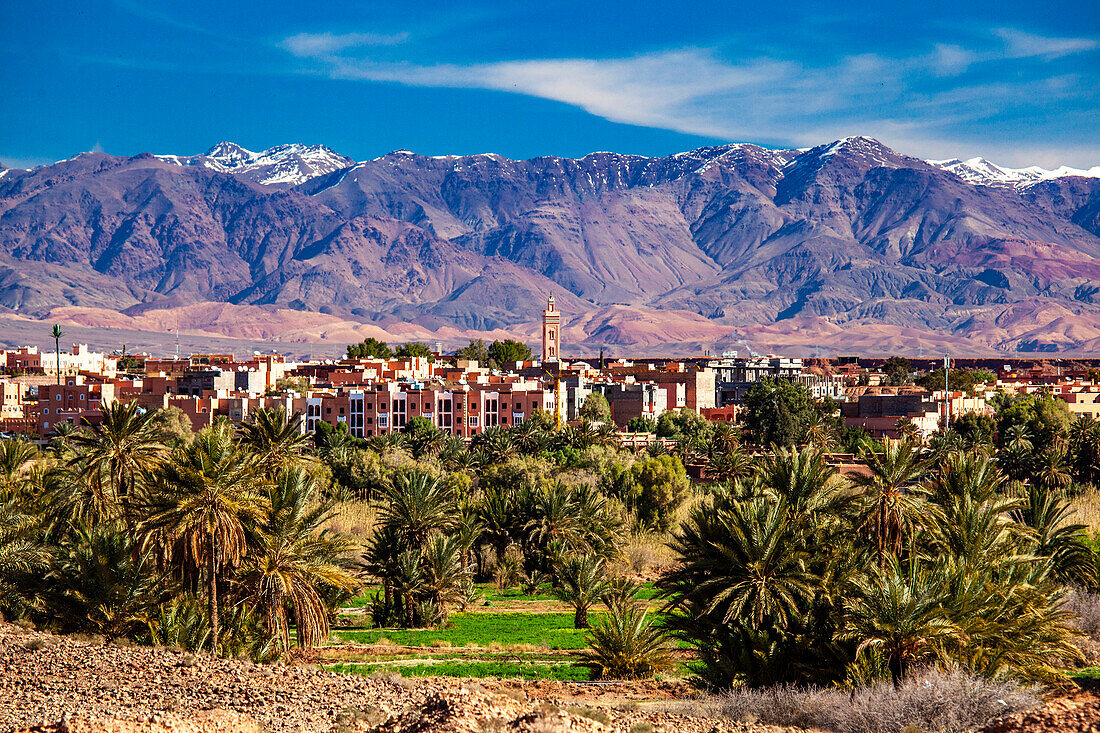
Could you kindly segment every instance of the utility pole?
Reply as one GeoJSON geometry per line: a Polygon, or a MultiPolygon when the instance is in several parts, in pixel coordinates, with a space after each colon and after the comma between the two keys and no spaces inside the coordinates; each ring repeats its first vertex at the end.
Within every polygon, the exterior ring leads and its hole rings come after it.
{"type": "Polygon", "coordinates": [[[950,359],[949,355],[945,354],[944,359],[945,385],[945,429],[950,429],[950,404],[949,381],[949,375],[950,359]]]}

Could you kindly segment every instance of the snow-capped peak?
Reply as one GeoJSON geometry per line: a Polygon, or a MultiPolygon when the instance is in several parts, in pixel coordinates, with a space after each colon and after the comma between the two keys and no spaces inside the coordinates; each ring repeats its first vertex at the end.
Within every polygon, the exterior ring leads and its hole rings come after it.
{"type": "Polygon", "coordinates": [[[322,145],[289,144],[276,146],[259,152],[254,152],[232,142],[220,142],[201,155],[186,157],[167,155],[156,156],[162,161],[178,165],[199,165],[220,172],[230,173],[247,180],[265,185],[288,187],[300,184],[312,178],[354,165],[355,161],[339,154],[322,145]]]}
{"type": "Polygon", "coordinates": [[[1076,176],[1092,178],[1100,178],[1100,166],[1087,169],[1077,169],[1065,166],[1050,170],[1035,166],[1015,169],[999,166],[981,157],[976,157],[964,161],[956,159],[926,161],[931,165],[950,172],[965,182],[976,185],[1021,188],[1030,186],[1041,181],[1068,176],[1076,176]]]}

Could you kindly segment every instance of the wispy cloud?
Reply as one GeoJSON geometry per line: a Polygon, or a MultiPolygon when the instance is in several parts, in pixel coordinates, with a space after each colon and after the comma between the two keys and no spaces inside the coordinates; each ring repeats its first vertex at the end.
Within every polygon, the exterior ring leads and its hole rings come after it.
{"type": "Polygon", "coordinates": [[[1027,33],[1016,29],[1000,28],[993,32],[1004,41],[1006,55],[1011,58],[1028,58],[1035,57],[1049,60],[1095,49],[1100,46],[1100,41],[1088,38],[1068,38],[1048,37],[1027,33]]]}
{"type": "Polygon", "coordinates": [[[731,60],[710,48],[684,48],[610,59],[574,58],[518,60],[464,64],[421,64],[380,60],[365,47],[381,45],[370,34],[318,35],[301,34],[285,39],[282,46],[299,57],[317,61],[328,75],[338,78],[400,83],[411,86],[473,88],[519,93],[572,105],[609,120],[731,140],[786,140],[795,145],[809,145],[853,133],[876,135],[910,153],[946,157],[957,150],[958,137],[947,128],[997,115],[1016,106],[1058,105],[1069,100],[1098,97],[1088,78],[1067,81],[1066,74],[1007,82],[976,81],[966,77],[967,71],[1008,58],[1049,60],[1094,49],[1097,43],[1089,39],[1041,37],[1010,29],[997,29],[991,37],[998,48],[938,44],[919,54],[903,57],[863,54],[845,56],[825,66],[807,66],[792,59],[765,57],[731,60]]]}
{"type": "Polygon", "coordinates": [[[395,46],[407,41],[409,33],[397,33],[399,34],[355,33],[334,34],[330,33],[303,33],[284,38],[279,45],[297,56],[310,57],[336,53],[351,48],[386,46],[395,46]]]}

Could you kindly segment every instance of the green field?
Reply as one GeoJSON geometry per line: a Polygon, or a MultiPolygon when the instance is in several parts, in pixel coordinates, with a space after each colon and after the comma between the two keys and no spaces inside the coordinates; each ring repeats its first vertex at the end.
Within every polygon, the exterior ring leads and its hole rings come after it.
{"type": "MultiPolygon", "coordinates": [[[[491,645],[532,645],[554,650],[579,650],[585,647],[585,630],[573,629],[573,613],[542,613],[512,612],[506,613],[469,612],[451,614],[447,628],[438,630],[428,629],[334,629],[333,635],[335,639],[362,644],[376,644],[381,637],[401,646],[431,646],[433,642],[449,642],[454,648],[473,644],[487,648],[491,645]]],[[[590,613],[590,621],[598,617],[600,612],[590,613]]]]}
{"type": "Polygon", "coordinates": [[[373,664],[339,663],[323,666],[333,672],[369,675],[383,671],[399,674],[406,677],[440,676],[461,677],[504,677],[537,680],[547,679],[573,681],[592,680],[592,670],[587,667],[566,663],[548,663],[513,661],[470,661],[444,660],[437,663],[412,665],[406,664],[373,664]]]}

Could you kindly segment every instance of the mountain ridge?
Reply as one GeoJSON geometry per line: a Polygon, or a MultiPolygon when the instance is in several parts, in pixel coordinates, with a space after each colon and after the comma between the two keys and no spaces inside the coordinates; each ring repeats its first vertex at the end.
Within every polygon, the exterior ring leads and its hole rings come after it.
{"type": "MultiPolygon", "coordinates": [[[[0,179],[0,305],[36,317],[69,305],[120,311],[137,306],[173,308],[208,301],[317,312],[367,323],[409,322],[428,329],[524,330],[549,290],[576,317],[578,341],[606,338],[606,308],[634,309],[639,322],[675,344],[693,328],[714,345],[770,323],[805,321],[955,335],[966,332],[985,348],[1012,350],[1024,343],[1000,326],[1021,302],[1058,306],[1062,321],[1047,334],[1032,327],[1026,351],[1087,349],[1100,316],[1100,178],[1063,172],[1014,185],[971,181],[946,161],[924,161],[892,150],[874,139],[855,136],[806,149],[776,150],[744,143],[708,147],[657,158],[602,152],[575,159],[543,156],[517,162],[499,155],[423,156],[401,150],[358,164],[322,146],[278,146],[258,153],[224,142],[196,157],[88,153],[30,170],[5,169],[0,179]],[[677,313],[694,313],[701,320],[686,331],[677,313]]],[[[619,326],[616,339],[654,346],[654,335],[619,326]]]]}

